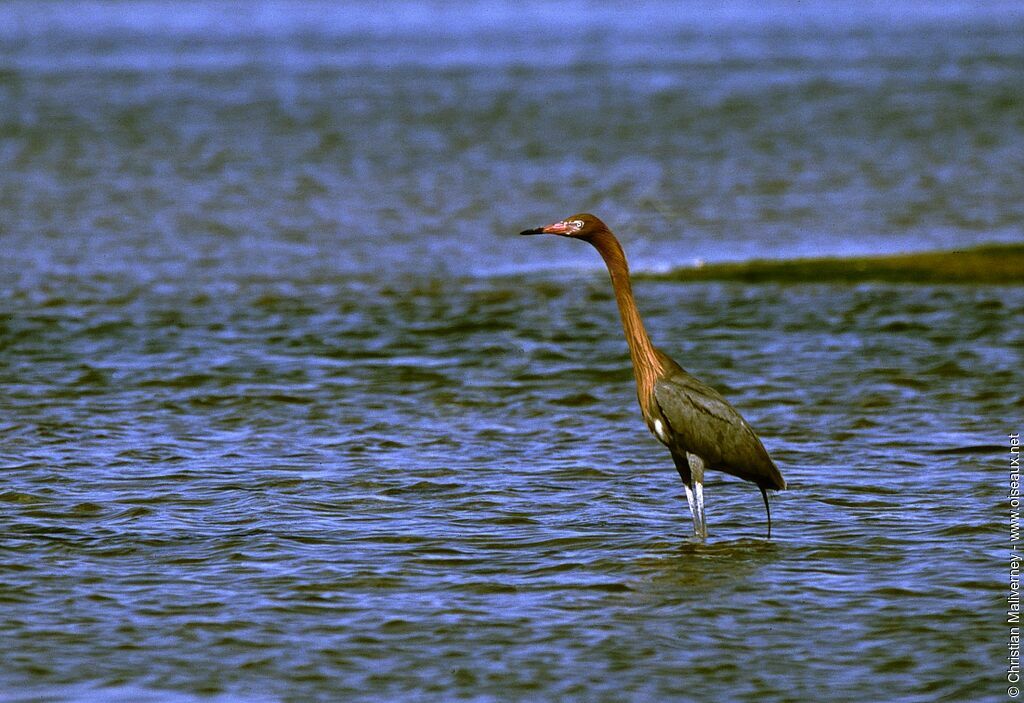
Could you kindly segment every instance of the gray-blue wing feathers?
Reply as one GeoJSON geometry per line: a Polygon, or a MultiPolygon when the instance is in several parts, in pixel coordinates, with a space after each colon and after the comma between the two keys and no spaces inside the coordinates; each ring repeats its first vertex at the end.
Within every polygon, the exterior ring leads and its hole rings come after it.
{"type": "Polygon", "coordinates": [[[719,392],[680,369],[655,382],[654,395],[661,412],[669,422],[672,440],[677,449],[695,454],[703,459],[707,468],[723,471],[766,488],[781,490],[786,486],[784,480],[759,439],[749,425],[719,392]]]}

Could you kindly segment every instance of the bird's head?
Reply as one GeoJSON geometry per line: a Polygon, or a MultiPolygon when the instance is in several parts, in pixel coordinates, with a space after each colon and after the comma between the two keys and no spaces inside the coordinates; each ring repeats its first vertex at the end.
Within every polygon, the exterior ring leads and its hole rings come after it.
{"type": "Polygon", "coordinates": [[[607,230],[606,225],[594,215],[585,213],[580,213],[546,226],[522,231],[520,235],[550,234],[586,240],[598,233],[607,230]]]}

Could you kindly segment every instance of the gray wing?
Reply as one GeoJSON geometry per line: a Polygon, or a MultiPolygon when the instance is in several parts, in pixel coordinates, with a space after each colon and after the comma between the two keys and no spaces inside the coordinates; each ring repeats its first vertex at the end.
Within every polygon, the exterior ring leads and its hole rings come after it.
{"type": "Polygon", "coordinates": [[[781,490],[785,487],[785,482],[759,439],[749,425],[719,392],[682,370],[678,370],[654,383],[654,395],[660,410],[669,423],[672,437],[678,448],[701,457],[708,468],[720,470],[764,487],[781,490]]]}

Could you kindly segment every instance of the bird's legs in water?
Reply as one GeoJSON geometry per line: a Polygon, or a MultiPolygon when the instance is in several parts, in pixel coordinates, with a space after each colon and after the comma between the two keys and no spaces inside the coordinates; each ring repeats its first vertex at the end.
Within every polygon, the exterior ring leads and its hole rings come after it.
{"type": "Polygon", "coordinates": [[[700,456],[687,452],[684,459],[673,452],[673,457],[678,471],[683,481],[687,499],[694,524],[694,535],[700,539],[705,539],[707,535],[707,528],[703,494],[704,463],[700,456]]]}
{"type": "Polygon", "coordinates": [[[707,536],[707,526],[704,506],[703,487],[704,463],[702,459],[696,455],[688,452],[687,459],[690,465],[692,486],[685,485],[686,493],[689,505],[694,522],[694,534],[699,538],[704,540],[707,536]]]}

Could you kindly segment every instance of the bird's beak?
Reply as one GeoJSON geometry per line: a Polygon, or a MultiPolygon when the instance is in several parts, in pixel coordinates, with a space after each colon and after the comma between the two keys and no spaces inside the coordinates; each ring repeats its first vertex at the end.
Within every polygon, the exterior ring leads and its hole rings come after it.
{"type": "Polygon", "coordinates": [[[521,235],[550,234],[565,235],[573,228],[567,223],[563,221],[551,224],[543,227],[525,230],[520,232],[521,235]]]}

